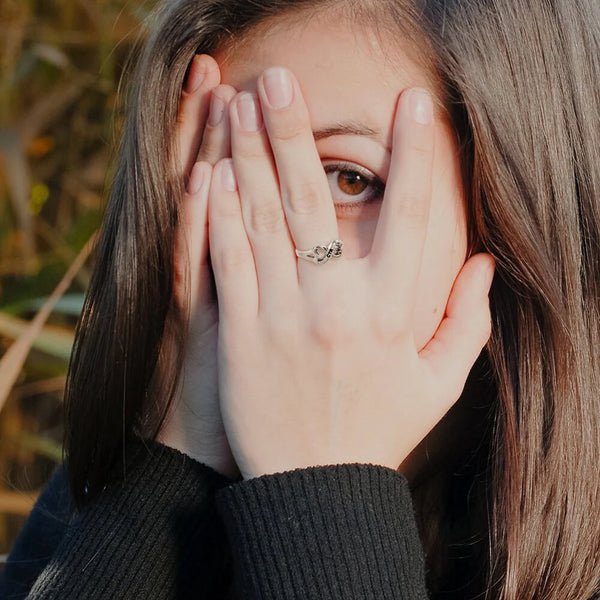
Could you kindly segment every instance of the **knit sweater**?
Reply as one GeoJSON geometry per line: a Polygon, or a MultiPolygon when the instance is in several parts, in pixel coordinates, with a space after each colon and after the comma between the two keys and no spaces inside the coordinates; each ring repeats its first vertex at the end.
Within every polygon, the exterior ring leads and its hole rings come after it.
{"type": "Polygon", "coordinates": [[[342,464],[298,469],[233,482],[210,468],[173,449],[149,440],[128,445],[123,478],[106,486],[99,498],[81,511],[73,510],[63,468],[58,470],[40,496],[17,541],[0,578],[0,598],[7,600],[185,599],[290,600],[426,599],[425,565],[406,477],[393,469],[369,464],[342,464]]]}

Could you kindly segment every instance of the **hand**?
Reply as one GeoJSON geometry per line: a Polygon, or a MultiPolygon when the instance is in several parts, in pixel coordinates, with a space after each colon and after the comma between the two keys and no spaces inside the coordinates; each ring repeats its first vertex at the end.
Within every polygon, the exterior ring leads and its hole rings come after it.
{"type": "Polygon", "coordinates": [[[258,79],[258,104],[250,93],[237,94],[230,106],[232,158],[219,161],[214,168],[209,197],[209,240],[220,314],[218,346],[219,399],[228,442],[244,479],[309,466],[358,462],[397,468],[458,399],[469,372],[491,332],[488,294],[495,263],[486,253],[474,256],[465,264],[455,282],[444,317],[435,335],[420,352],[414,345],[411,320],[415,290],[428,223],[434,140],[434,124],[421,124],[411,118],[409,89],[401,95],[395,119],[392,163],[371,253],[362,259],[336,258],[321,266],[295,257],[294,246],[304,250],[319,242],[337,239],[338,226],[328,184],[311,134],[309,116],[297,80],[291,75],[291,94],[282,86],[266,89],[267,81],[283,81],[269,70],[258,79]],[[277,99],[292,98],[291,106],[277,108],[269,103],[269,94],[277,99]]]}
{"type": "Polygon", "coordinates": [[[174,294],[179,305],[185,307],[189,288],[189,325],[182,383],[174,403],[159,435],[160,441],[189,455],[226,476],[234,479],[240,475],[226,437],[219,408],[216,357],[218,321],[218,309],[213,277],[208,256],[207,211],[207,189],[200,185],[203,177],[210,180],[211,165],[231,154],[229,127],[228,104],[237,91],[230,86],[220,85],[220,70],[215,60],[207,55],[197,55],[192,62],[182,93],[176,131],[182,169],[185,175],[187,192],[183,203],[181,220],[177,230],[174,263],[176,277],[174,294]],[[217,124],[217,116],[223,117],[217,124]]]}

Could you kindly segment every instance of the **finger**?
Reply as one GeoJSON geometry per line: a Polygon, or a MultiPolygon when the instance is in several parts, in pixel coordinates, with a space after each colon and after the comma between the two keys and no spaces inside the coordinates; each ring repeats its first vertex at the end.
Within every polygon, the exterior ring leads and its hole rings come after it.
{"type": "Polygon", "coordinates": [[[405,315],[412,313],[412,306],[428,224],[432,184],[431,184],[434,144],[433,106],[428,92],[420,89],[408,89],[400,97],[396,113],[393,134],[393,146],[390,172],[369,258],[370,268],[386,301],[401,306],[405,315]]]}
{"type": "Polygon", "coordinates": [[[258,283],[253,255],[243,222],[239,195],[237,189],[237,183],[232,160],[228,158],[219,161],[214,167],[209,195],[209,233],[210,255],[217,291],[219,311],[225,321],[233,323],[256,316],[258,308],[258,283]]]}
{"type": "MultiPolygon", "coordinates": [[[[338,238],[338,225],[327,179],[313,137],[308,109],[305,103],[297,80],[291,72],[284,68],[275,67],[267,69],[258,79],[258,88],[266,128],[276,164],[279,179],[282,202],[294,245],[302,251],[318,245],[325,245],[338,238]]],[[[325,269],[301,259],[297,262],[300,281],[310,276],[311,290],[316,276],[329,283],[336,268],[335,262],[343,260],[335,257],[325,269]]]]}
{"type": "Polygon", "coordinates": [[[293,293],[298,289],[298,279],[295,256],[280,196],[277,172],[264,126],[260,104],[256,95],[249,92],[240,92],[231,103],[231,137],[233,161],[237,177],[245,226],[253,250],[259,286],[259,301],[261,310],[285,312],[293,293]]]}
{"type": "Polygon", "coordinates": [[[214,291],[209,283],[208,263],[207,259],[208,251],[208,194],[211,176],[211,167],[206,163],[197,162],[192,169],[182,207],[181,215],[176,229],[175,248],[175,293],[180,306],[185,306],[189,297],[189,313],[193,314],[198,303],[214,302],[214,291]]]}
{"type": "Polygon", "coordinates": [[[199,161],[204,161],[214,165],[222,158],[231,157],[229,106],[231,99],[236,95],[236,90],[231,86],[222,84],[217,86],[212,90],[210,102],[210,108],[197,159],[199,161]]]}
{"type": "Polygon", "coordinates": [[[201,138],[209,107],[209,91],[220,83],[220,70],[217,62],[209,55],[203,54],[195,56],[191,63],[181,96],[176,128],[176,132],[180,163],[187,178],[196,160],[201,138]]]}
{"type": "Polygon", "coordinates": [[[419,354],[420,358],[426,361],[440,384],[456,391],[454,401],[461,393],[468,375],[479,354],[489,338],[491,331],[491,321],[488,296],[494,273],[495,265],[494,259],[489,254],[479,253],[468,260],[461,270],[455,282],[447,304],[446,313],[435,335],[419,354]]]}

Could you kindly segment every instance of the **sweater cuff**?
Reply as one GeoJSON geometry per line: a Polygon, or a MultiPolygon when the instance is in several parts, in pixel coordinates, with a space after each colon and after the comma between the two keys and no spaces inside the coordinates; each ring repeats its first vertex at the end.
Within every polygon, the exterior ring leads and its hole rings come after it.
{"type": "Polygon", "coordinates": [[[291,470],[232,483],[216,492],[217,510],[222,516],[232,549],[239,592],[241,598],[272,600],[284,598],[337,599],[359,598],[384,600],[427,599],[424,556],[418,533],[408,483],[404,475],[386,467],[369,464],[340,464],[291,470]]]}

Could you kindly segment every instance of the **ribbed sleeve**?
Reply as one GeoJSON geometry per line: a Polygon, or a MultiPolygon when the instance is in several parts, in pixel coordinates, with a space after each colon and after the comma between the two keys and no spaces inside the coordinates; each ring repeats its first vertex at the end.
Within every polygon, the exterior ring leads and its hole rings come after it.
{"type": "Polygon", "coordinates": [[[234,557],[236,588],[239,600],[371,600],[422,600],[427,598],[423,549],[419,539],[407,480],[401,473],[381,466],[365,464],[342,464],[292,470],[232,483],[216,492],[217,510],[223,519],[234,557]]]}
{"type": "Polygon", "coordinates": [[[217,517],[214,505],[214,491],[231,481],[204,465],[173,449],[150,441],[129,446],[124,481],[106,488],[98,499],[73,519],[56,551],[30,592],[28,600],[136,599],[153,600],[174,599],[224,598],[231,578],[231,565],[221,520],[217,517]]]}

